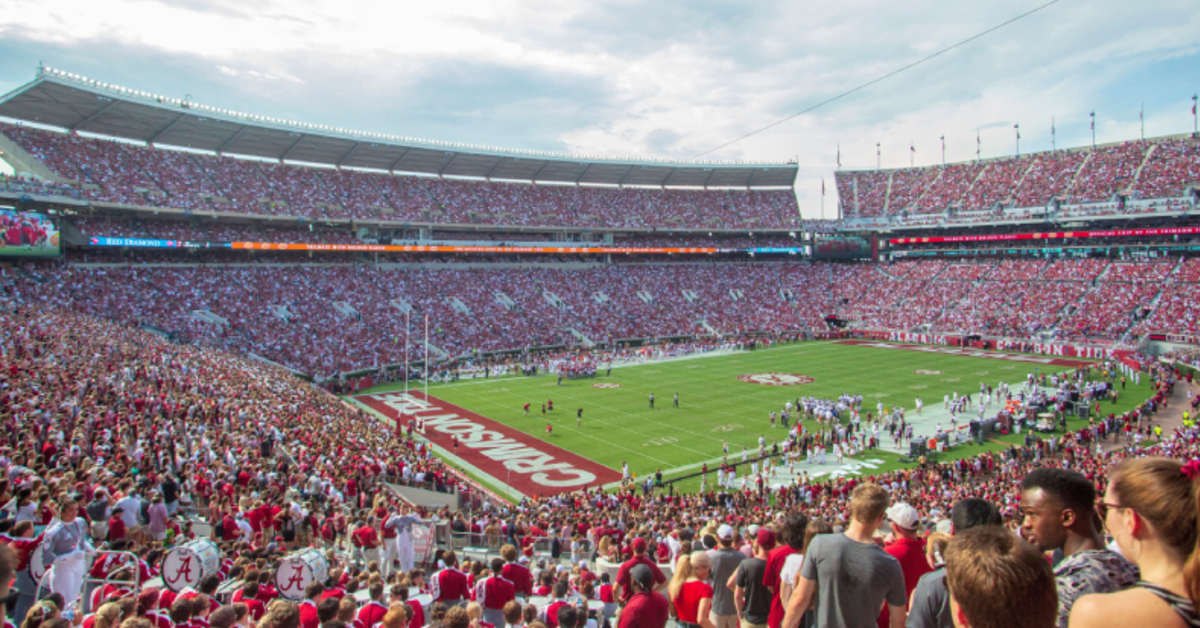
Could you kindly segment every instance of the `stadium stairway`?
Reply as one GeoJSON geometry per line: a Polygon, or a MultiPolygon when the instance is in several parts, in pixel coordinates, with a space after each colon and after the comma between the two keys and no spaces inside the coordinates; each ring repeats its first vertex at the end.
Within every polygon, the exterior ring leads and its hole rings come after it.
{"type": "Polygon", "coordinates": [[[1167,275],[1159,289],[1148,303],[1147,311],[1144,316],[1138,317],[1131,321],[1129,328],[1122,334],[1117,342],[1121,344],[1127,343],[1131,334],[1136,327],[1138,322],[1152,317],[1156,311],[1167,288],[1172,287],[1176,282],[1175,277],[1182,266],[1184,259],[1181,255],[1167,275]]]}
{"type": "Polygon", "coordinates": [[[993,165],[989,164],[983,167],[978,169],[975,176],[960,196],[951,203],[956,205],[960,211],[964,209],[964,202],[969,196],[971,191],[989,168],[993,165]]]}
{"type": "Polygon", "coordinates": [[[458,497],[456,493],[446,493],[428,490],[406,485],[388,483],[387,486],[394,492],[410,504],[430,510],[438,510],[446,506],[455,512],[459,510],[458,497]]]}
{"type": "Polygon", "coordinates": [[[1149,148],[1145,152],[1142,160],[1135,172],[1129,184],[1123,192],[1125,195],[1131,195],[1136,190],[1143,169],[1150,160],[1152,155],[1158,147],[1158,143],[1152,143],[1149,148]]]}
{"type": "Polygon", "coordinates": [[[571,334],[574,337],[586,348],[590,348],[596,345],[591,339],[574,327],[565,327],[564,330],[571,334]]]}
{"type": "Polygon", "coordinates": [[[893,184],[894,171],[888,174],[887,184],[881,216],[889,216],[889,208],[890,200],[893,184]]]}
{"type": "Polygon", "coordinates": [[[939,169],[936,175],[926,183],[920,194],[911,203],[914,213],[924,213],[921,202],[928,193],[945,175],[945,167],[939,169]]]}
{"type": "Polygon", "coordinates": [[[59,176],[51,170],[46,165],[4,134],[0,132],[0,153],[5,161],[11,165],[18,176],[27,174],[43,180],[59,183],[69,182],[64,178],[59,176]]]}
{"type": "Polygon", "coordinates": [[[1040,161],[1040,157],[1036,157],[1029,160],[1029,163],[1026,168],[1022,171],[1021,175],[1009,192],[1008,196],[1004,199],[1004,203],[1011,204],[1017,193],[1022,187],[1025,180],[1029,174],[1036,166],[1040,161]]]}
{"type": "Polygon", "coordinates": [[[1084,171],[1088,164],[1091,160],[1095,153],[1094,151],[1088,151],[1085,157],[1072,175],[1071,180],[1064,190],[1063,197],[1069,199],[1071,195],[1071,192],[1079,178],[1080,173],[1084,171]]]}

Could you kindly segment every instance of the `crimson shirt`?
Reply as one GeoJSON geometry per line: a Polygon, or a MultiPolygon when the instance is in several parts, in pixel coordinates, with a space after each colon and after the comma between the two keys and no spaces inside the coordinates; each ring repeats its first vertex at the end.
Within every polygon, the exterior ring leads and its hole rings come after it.
{"type": "Polygon", "coordinates": [[[622,610],[618,624],[618,628],[664,628],[667,622],[669,610],[669,602],[665,596],[656,592],[637,593],[631,597],[622,610]]]}
{"type": "Polygon", "coordinates": [[[674,605],[679,621],[690,623],[699,623],[698,612],[701,600],[707,598],[711,600],[713,593],[712,587],[704,581],[697,580],[683,583],[677,596],[674,601],[674,605]]]}
{"type": "Polygon", "coordinates": [[[764,574],[763,585],[769,587],[773,590],[772,602],[768,617],[768,628],[779,628],[784,617],[784,610],[780,596],[781,589],[780,576],[781,571],[788,556],[796,551],[789,546],[785,545],[774,549],[768,554],[767,563],[764,574]]]}
{"type": "Polygon", "coordinates": [[[645,564],[650,568],[654,578],[654,587],[656,588],[662,583],[666,582],[666,579],[655,563],[644,555],[639,555],[629,559],[622,564],[618,572],[617,583],[620,587],[620,595],[622,604],[627,602],[633,594],[632,585],[629,571],[638,564],[645,564]]]}

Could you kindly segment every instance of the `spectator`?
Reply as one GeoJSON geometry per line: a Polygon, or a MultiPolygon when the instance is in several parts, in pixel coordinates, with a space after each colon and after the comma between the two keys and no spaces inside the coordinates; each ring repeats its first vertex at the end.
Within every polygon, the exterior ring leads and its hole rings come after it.
{"type": "Polygon", "coordinates": [[[15,599],[10,599],[11,587],[16,570],[17,564],[17,558],[12,548],[6,543],[0,543],[0,605],[4,605],[4,610],[1,616],[6,618],[12,614],[13,609],[8,607],[15,604],[15,599]]]}
{"type": "Polygon", "coordinates": [[[654,590],[660,590],[666,583],[666,578],[658,568],[654,561],[647,556],[647,543],[644,537],[635,537],[631,543],[632,557],[621,565],[618,572],[616,586],[618,598],[622,604],[626,604],[634,593],[630,583],[630,573],[637,564],[645,565],[650,571],[654,579],[654,590]]]}
{"type": "Polygon", "coordinates": [[[789,600],[802,567],[807,547],[808,536],[807,531],[809,523],[807,516],[802,513],[790,513],[785,524],[786,536],[785,540],[792,551],[785,559],[779,573],[779,591],[780,609],[782,612],[782,604],[789,600]]]}
{"type": "Polygon", "coordinates": [[[1200,460],[1185,462],[1161,457],[1124,460],[1111,470],[1107,489],[1097,507],[1106,527],[1123,554],[1131,559],[1141,571],[1142,580],[1123,591],[1079,597],[1071,611],[1070,626],[1084,628],[1092,626],[1198,626],[1200,620],[1200,554],[1197,529],[1200,509],[1200,460]]]}
{"type": "MultiPolygon", "coordinates": [[[[949,594],[946,585],[946,567],[941,566],[922,576],[919,580],[910,597],[909,611],[906,623],[907,628],[954,628],[953,619],[950,611],[949,594]]],[[[980,525],[1001,525],[1003,520],[997,508],[988,501],[977,498],[967,498],[956,503],[951,511],[951,534],[957,534],[980,525]]]]}
{"type": "Polygon", "coordinates": [[[713,591],[711,621],[718,628],[737,628],[738,614],[733,598],[733,587],[725,586],[732,578],[738,566],[745,557],[734,545],[735,530],[728,524],[721,524],[717,530],[718,548],[710,551],[713,591]]]}
{"type": "Polygon", "coordinates": [[[1022,536],[1041,552],[1054,552],[1060,556],[1054,567],[1058,599],[1058,627],[1067,628],[1071,606],[1080,596],[1090,593],[1106,593],[1126,588],[1138,580],[1138,569],[1123,557],[1105,547],[1097,526],[1094,485],[1078,472],[1064,469],[1038,468],[1026,475],[1021,485],[1022,536]]]}
{"type": "Polygon", "coordinates": [[[711,562],[707,552],[702,549],[679,557],[669,586],[670,596],[677,619],[677,624],[683,628],[715,628],[709,616],[712,608],[713,587],[708,583],[711,575],[711,562]]]}
{"type": "Polygon", "coordinates": [[[946,572],[954,625],[963,628],[1045,628],[1055,621],[1057,603],[1053,575],[1047,562],[1032,546],[1002,526],[984,525],[972,528],[955,536],[948,545],[946,572]]]}
{"type": "Polygon", "coordinates": [[[781,576],[789,558],[797,551],[793,539],[803,539],[807,520],[803,514],[796,512],[792,512],[784,520],[778,537],[782,545],[775,548],[768,556],[764,583],[773,593],[771,608],[768,619],[768,627],[777,628],[783,621],[785,606],[789,601],[781,596],[785,585],[781,576]]]}
{"type": "Polygon", "coordinates": [[[771,604],[772,594],[771,590],[763,584],[768,554],[775,546],[775,536],[773,531],[765,526],[758,530],[752,543],[753,555],[741,561],[731,580],[734,590],[735,601],[741,620],[741,628],[762,628],[766,626],[771,604]]]}
{"type": "Polygon", "coordinates": [[[853,489],[849,506],[850,524],[842,535],[817,535],[810,546],[795,591],[787,604],[784,628],[797,628],[803,614],[815,597],[818,626],[864,626],[872,624],[878,615],[878,608],[886,601],[889,611],[890,628],[899,628],[904,626],[906,605],[904,575],[898,561],[877,546],[873,536],[884,520],[888,504],[888,493],[877,484],[863,483],[853,489]]]}
{"type": "MultiPolygon", "coordinates": [[[[917,534],[920,516],[914,507],[904,502],[897,502],[887,509],[886,514],[893,537],[893,541],[884,545],[884,551],[897,559],[903,571],[905,582],[905,598],[907,611],[907,602],[921,577],[932,569],[925,557],[925,540],[917,534]]],[[[889,611],[885,606],[878,621],[880,628],[886,628],[889,611]]]]}
{"type": "Polygon", "coordinates": [[[631,567],[627,575],[630,591],[630,595],[619,616],[618,628],[665,628],[668,619],[670,603],[665,596],[655,590],[659,582],[655,574],[649,566],[640,563],[631,567]]]}

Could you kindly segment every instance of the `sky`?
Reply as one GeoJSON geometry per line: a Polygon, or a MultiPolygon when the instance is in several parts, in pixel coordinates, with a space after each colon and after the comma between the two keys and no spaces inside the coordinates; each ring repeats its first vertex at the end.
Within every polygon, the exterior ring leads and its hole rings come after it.
{"type": "Polygon", "coordinates": [[[1095,111],[1098,144],[1138,138],[1142,110],[1147,138],[1192,131],[1192,95],[1200,89],[1200,17],[1194,0],[1064,0],[920,65],[734,143],[729,143],[1042,5],[1048,0],[1008,2],[848,1],[839,3],[676,1],[541,2],[508,0],[440,2],[109,0],[103,2],[0,0],[0,94],[33,79],[39,63],[112,83],[214,106],[313,123],[437,140],[580,155],[798,163],[797,197],[805,217],[833,216],[838,202],[833,177],[839,152],[843,168],[875,168],[877,157],[884,168],[941,163],[941,136],[948,162],[975,159],[978,142],[982,158],[1010,155],[1017,149],[1013,125],[1019,123],[1021,153],[1050,150],[1053,119],[1058,147],[1090,145],[1089,111],[1095,111]]]}

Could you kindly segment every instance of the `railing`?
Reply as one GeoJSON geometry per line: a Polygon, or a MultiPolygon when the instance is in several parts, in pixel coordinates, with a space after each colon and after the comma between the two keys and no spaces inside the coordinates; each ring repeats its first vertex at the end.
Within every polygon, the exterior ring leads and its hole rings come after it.
{"type": "MultiPolygon", "coordinates": [[[[521,543],[526,538],[511,539],[506,535],[489,535],[485,533],[449,531],[449,546],[456,551],[473,558],[485,558],[490,555],[498,555],[500,547],[506,544],[513,544],[523,551],[527,547],[521,543]]],[[[544,559],[552,559],[552,548],[554,536],[534,537],[531,545],[533,556],[544,559]]],[[[559,562],[563,562],[563,557],[572,558],[571,539],[559,538],[560,552],[559,562]]],[[[590,540],[584,539],[575,554],[590,558],[594,551],[594,546],[590,540]]]]}
{"type": "MultiPolygon", "coordinates": [[[[140,559],[136,553],[124,551],[104,551],[105,554],[114,554],[120,556],[122,565],[131,565],[133,570],[133,579],[128,579],[108,577],[98,578],[86,575],[82,581],[80,595],[80,603],[83,614],[91,612],[91,597],[96,588],[101,588],[110,584],[128,585],[131,590],[136,591],[142,586],[141,578],[140,559]]],[[[48,590],[54,567],[50,566],[40,579],[34,593],[35,599],[40,599],[44,584],[48,590]]],[[[85,568],[89,574],[92,566],[89,562],[85,568]]]]}

